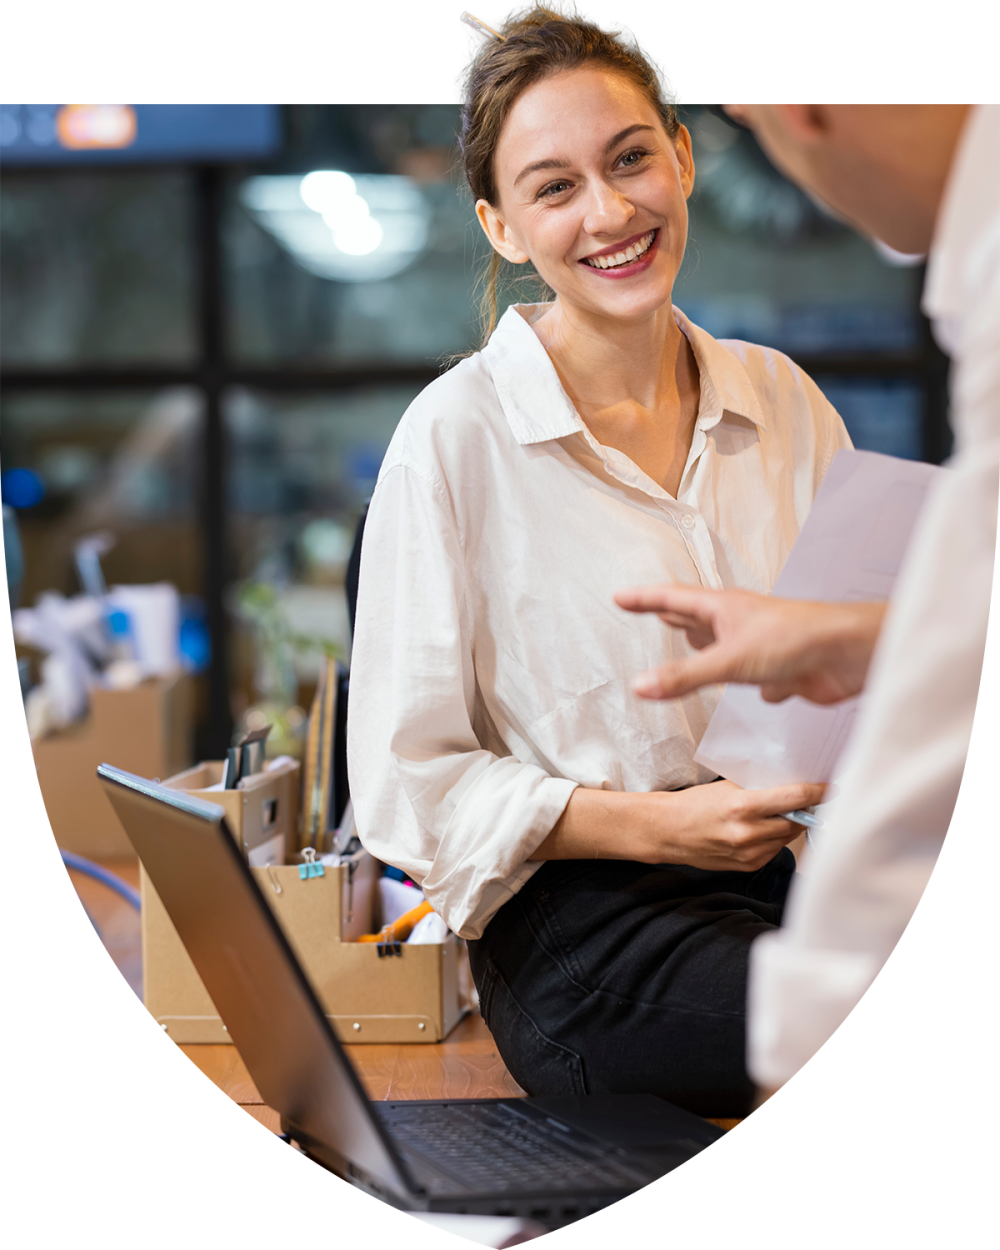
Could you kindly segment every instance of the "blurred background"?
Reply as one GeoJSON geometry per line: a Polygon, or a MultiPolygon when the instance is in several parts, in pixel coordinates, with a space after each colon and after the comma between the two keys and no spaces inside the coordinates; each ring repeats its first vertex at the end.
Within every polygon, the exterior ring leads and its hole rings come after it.
{"type": "MultiPolygon", "coordinates": [[[[356,525],[392,433],[408,402],[458,354],[478,346],[474,288],[484,248],[469,199],[456,175],[455,106],[4,106],[0,107],[0,364],[0,461],[4,498],[20,532],[20,603],[31,606],[41,592],[80,593],[75,547],[80,537],[104,530],[112,543],[101,557],[108,584],[172,583],[180,593],[180,654],[193,679],[194,756],[219,759],[237,732],[278,717],[293,754],[325,654],[350,660],[344,577],[356,525]]],[[[711,106],[682,109],[694,140],[699,182],[691,204],[690,244],[674,301],[714,336],[744,338],[783,349],[811,374],[843,415],[856,446],[937,463],[947,456],[946,365],[918,308],[921,265],[878,251],[829,217],[773,170],[750,137],[711,106]]]]}

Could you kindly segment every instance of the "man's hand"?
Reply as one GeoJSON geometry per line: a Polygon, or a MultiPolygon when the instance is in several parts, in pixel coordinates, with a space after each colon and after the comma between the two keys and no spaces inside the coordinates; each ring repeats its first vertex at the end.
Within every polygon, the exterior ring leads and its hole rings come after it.
{"type": "Polygon", "coordinates": [[[886,608],[881,602],[832,604],[775,598],[737,590],[720,591],[673,585],[620,590],[614,597],[619,606],[633,612],[655,612],[665,624],[684,630],[696,654],[641,674],[632,686],[639,696],[651,699],[677,698],[708,684],[731,682],[758,685],[766,702],[780,702],[794,694],[821,705],[836,703],[861,692],[886,608]]]}

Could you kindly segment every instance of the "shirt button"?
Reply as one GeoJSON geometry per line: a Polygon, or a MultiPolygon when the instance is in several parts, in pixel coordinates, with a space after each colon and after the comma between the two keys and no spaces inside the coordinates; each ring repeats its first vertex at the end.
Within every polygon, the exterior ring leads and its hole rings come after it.
{"type": "Polygon", "coordinates": [[[681,523],[684,528],[688,530],[695,528],[696,524],[695,518],[689,514],[684,514],[681,519],[681,523]]]}

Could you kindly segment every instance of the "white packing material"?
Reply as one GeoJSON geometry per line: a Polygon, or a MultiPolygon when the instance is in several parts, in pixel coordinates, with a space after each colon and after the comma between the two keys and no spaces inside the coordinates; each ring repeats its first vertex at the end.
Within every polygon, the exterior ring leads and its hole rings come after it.
{"type": "Polygon", "coordinates": [[[407,940],[408,944],[440,944],[444,942],[449,932],[447,925],[441,916],[434,911],[425,916],[416,924],[407,940]]]}
{"type": "Polygon", "coordinates": [[[103,619],[103,605],[99,599],[84,595],[68,599],[55,592],[45,592],[38,596],[34,608],[19,609],[13,613],[14,636],[20,642],[49,654],[41,666],[41,688],[32,702],[33,737],[42,735],[50,729],[63,727],[83,716],[87,712],[89,690],[98,680],[94,658],[104,659],[106,646],[103,619]]]}
{"type": "Polygon", "coordinates": [[[382,876],[379,883],[383,925],[390,924],[419,905],[424,899],[423,892],[415,887],[406,885],[389,877],[382,876]]]}
{"type": "Polygon", "coordinates": [[[176,587],[167,581],[148,585],[115,585],[108,594],[108,606],[124,611],[130,619],[137,659],[151,675],[168,676],[180,669],[179,635],[180,631],[180,596],[176,587]]]}
{"type": "Polygon", "coordinates": [[[287,764],[293,764],[297,762],[291,755],[280,755],[269,761],[265,761],[263,771],[266,772],[282,767],[287,764]]]}

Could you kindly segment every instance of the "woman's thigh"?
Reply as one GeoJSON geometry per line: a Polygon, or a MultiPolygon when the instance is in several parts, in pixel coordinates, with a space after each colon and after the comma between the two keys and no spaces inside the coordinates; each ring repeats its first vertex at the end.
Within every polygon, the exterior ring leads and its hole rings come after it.
{"type": "Polygon", "coordinates": [[[652,1092],[704,1115],[735,1116],[749,1111],[754,1090],[744,1068],[747,955],[753,939],[778,925],[794,862],[785,851],[757,874],[711,873],[690,869],[610,861],[548,862],[493,919],[482,938],[469,946],[485,1019],[513,1076],[530,1093],[652,1092]]]}

